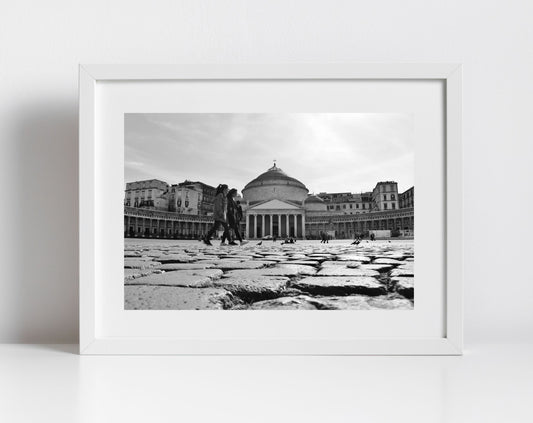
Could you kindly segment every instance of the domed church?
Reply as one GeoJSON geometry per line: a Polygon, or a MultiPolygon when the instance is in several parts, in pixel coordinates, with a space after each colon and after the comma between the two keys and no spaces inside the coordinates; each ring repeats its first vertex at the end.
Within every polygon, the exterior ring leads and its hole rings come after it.
{"type": "Polygon", "coordinates": [[[287,174],[274,163],[273,167],[261,174],[246,185],[242,191],[246,220],[246,233],[248,238],[261,238],[269,235],[277,238],[292,237],[305,239],[305,222],[306,212],[314,211],[323,212],[328,210],[323,200],[314,195],[308,195],[309,191],[303,183],[287,174]]]}

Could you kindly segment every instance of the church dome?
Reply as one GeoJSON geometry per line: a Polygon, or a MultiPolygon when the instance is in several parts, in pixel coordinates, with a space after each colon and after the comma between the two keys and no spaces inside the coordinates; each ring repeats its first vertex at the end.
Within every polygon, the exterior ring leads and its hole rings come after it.
{"type": "Polygon", "coordinates": [[[305,204],[317,203],[321,204],[324,203],[324,200],[317,196],[313,194],[310,194],[305,201],[305,204]]]}
{"type": "Polygon", "coordinates": [[[296,179],[289,176],[281,169],[275,165],[269,169],[265,172],[261,174],[253,180],[246,185],[244,189],[247,189],[255,186],[259,186],[267,184],[275,184],[284,183],[290,185],[298,186],[304,189],[307,189],[304,184],[296,179]]]}
{"type": "Polygon", "coordinates": [[[244,199],[251,204],[266,200],[275,199],[285,200],[295,202],[301,204],[307,198],[308,190],[304,184],[296,179],[288,175],[281,169],[275,165],[248,183],[242,191],[244,199]]]}
{"type": "Polygon", "coordinates": [[[327,211],[327,206],[323,199],[313,194],[307,197],[304,203],[304,206],[307,211],[311,211],[320,212],[327,211]]]}

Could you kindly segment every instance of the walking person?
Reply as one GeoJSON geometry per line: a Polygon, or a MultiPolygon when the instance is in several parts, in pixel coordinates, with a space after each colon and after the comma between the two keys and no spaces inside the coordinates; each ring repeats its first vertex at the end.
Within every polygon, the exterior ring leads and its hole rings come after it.
{"type": "MultiPolygon", "coordinates": [[[[237,194],[237,189],[233,188],[226,194],[227,206],[227,214],[226,212],[228,227],[234,232],[235,236],[239,241],[242,245],[248,242],[243,240],[239,228],[239,223],[242,216],[242,208],[235,202],[234,198],[237,194]],[[240,216],[239,213],[239,208],[240,210],[240,216]]],[[[236,241],[227,239],[230,241],[228,245],[237,245],[236,241]]],[[[226,238],[226,234],[224,234],[222,240],[223,243],[226,238]]],[[[228,230],[228,234],[230,233],[228,230]]]]}
{"type": "Polygon", "coordinates": [[[212,245],[210,241],[211,236],[217,231],[221,225],[224,229],[224,233],[223,237],[226,237],[231,240],[230,236],[229,229],[226,219],[227,198],[226,197],[228,193],[228,186],[225,184],[220,184],[217,188],[215,195],[214,206],[214,212],[213,216],[215,221],[213,226],[202,240],[206,245],[212,245]]]}
{"type": "Polygon", "coordinates": [[[243,212],[242,207],[240,201],[236,201],[235,214],[235,229],[236,233],[238,233],[241,240],[241,245],[248,243],[248,241],[246,240],[242,240],[242,235],[240,231],[240,223],[243,217],[243,212]]]}

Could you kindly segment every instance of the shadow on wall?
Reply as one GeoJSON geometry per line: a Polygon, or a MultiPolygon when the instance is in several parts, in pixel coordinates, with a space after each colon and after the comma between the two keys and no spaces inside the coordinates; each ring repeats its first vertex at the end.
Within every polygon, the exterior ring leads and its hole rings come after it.
{"type": "Polygon", "coordinates": [[[10,342],[54,343],[77,342],[78,338],[78,139],[78,114],[76,101],[60,104],[52,98],[41,104],[31,104],[13,113],[17,118],[11,121],[17,160],[15,190],[18,194],[13,203],[12,240],[13,267],[17,270],[17,280],[9,281],[8,303],[11,308],[8,337],[10,342]]]}

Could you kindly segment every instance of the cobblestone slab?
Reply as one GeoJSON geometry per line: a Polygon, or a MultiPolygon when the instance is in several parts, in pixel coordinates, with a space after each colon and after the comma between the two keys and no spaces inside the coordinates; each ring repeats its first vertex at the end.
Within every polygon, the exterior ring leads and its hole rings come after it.
{"type": "Polygon", "coordinates": [[[211,263],[201,263],[195,262],[197,263],[171,263],[163,264],[157,268],[165,271],[188,270],[198,270],[207,269],[215,266],[211,263]]]}
{"type": "Polygon", "coordinates": [[[144,269],[155,268],[161,265],[161,263],[159,262],[154,261],[150,260],[136,259],[125,258],[124,263],[124,268],[127,269],[144,269]]]}
{"type": "Polygon", "coordinates": [[[359,268],[364,269],[375,270],[379,272],[386,272],[392,269],[394,265],[380,264],[362,264],[359,268]]]}
{"type": "Polygon", "coordinates": [[[171,286],[194,287],[200,287],[209,286],[213,280],[221,277],[223,273],[220,269],[204,269],[202,270],[187,270],[171,271],[158,274],[153,274],[143,277],[133,279],[125,282],[126,285],[152,285],[171,286]]]}
{"type": "Polygon", "coordinates": [[[158,257],[162,255],[163,250],[143,250],[142,253],[143,256],[149,257],[153,258],[158,257]]]}
{"type": "Polygon", "coordinates": [[[155,270],[153,269],[137,269],[125,268],[124,271],[124,279],[125,281],[145,276],[147,276],[155,272],[155,270]]]}
{"type": "Polygon", "coordinates": [[[291,287],[316,295],[346,295],[353,294],[376,295],[382,295],[386,293],[386,288],[373,277],[345,277],[323,276],[317,276],[313,277],[308,277],[291,283],[291,287]]]}
{"type": "Polygon", "coordinates": [[[362,255],[346,254],[345,255],[341,255],[337,256],[337,260],[342,261],[353,261],[366,263],[370,262],[370,258],[362,255]]]}
{"type": "Polygon", "coordinates": [[[125,285],[125,310],[141,310],[145,309],[156,310],[208,310],[212,309],[217,310],[229,308],[234,304],[232,294],[226,290],[215,288],[194,288],[159,286],[151,286],[143,285],[139,286],[125,285]]]}
{"type": "Polygon", "coordinates": [[[302,296],[295,297],[282,297],[270,300],[266,300],[253,303],[249,308],[253,310],[317,310],[317,308],[312,302],[312,297],[302,296]]]}
{"type": "Polygon", "coordinates": [[[405,259],[405,254],[399,253],[382,253],[375,258],[377,258],[392,259],[402,261],[405,259]]]}
{"type": "Polygon", "coordinates": [[[406,277],[414,277],[414,267],[412,266],[404,266],[402,265],[391,271],[391,277],[397,277],[401,276],[406,277]]]}
{"type": "Polygon", "coordinates": [[[341,261],[325,260],[327,261],[323,261],[320,265],[321,268],[331,267],[335,266],[336,267],[347,267],[358,268],[363,263],[356,261],[341,261]]]}
{"type": "Polygon", "coordinates": [[[403,263],[403,262],[399,260],[388,258],[378,258],[373,261],[373,264],[380,264],[399,265],[403,263]]]}
{"type": "Polygon", "coordinates": [[[367,300],[370,306],[375,309],[400,310],[412,310],[414,307],[412,302],[407,299],[403,298],[379,297],[372,297],[367,300]]]}
{"type": "Polygon", "coordinates": [[[368,303],[368,296],[364,295],[350,295],[348,296],[339,296],[313,297],[312,300],[313,304],[320,310],[371,310],[372,308],[368,303]]]}
{"type": "Polygon", "coordinates": [[[386,296],[371,297],[363,295],[354,295],[350,296],[317,297],[316,297],[311,300],[319,309],[326,310],[369,310],[392,309],[397,309],[408,310],[413,309],[413,304],[408,299],[390,298],[386,296]]]}
{"type": "Polygon", "coordinates": [[[261,261],[255,260],[257,261],[247,261],[239,262],[227,260],[222,260],[217,263],[213,263],[214,267],[215,267],[224,271],[244,269],[258,269],[272,263],[272,262],[261,261]]]}
{"type": "Polygon", "coordinates": [[[249,302],[275,298],[281,296],[287,285],[289,279],[285,277],[277,276],[254,275],[253,277],[248,277],[244,274],[223,278],[213,282],[213,286],[226,289],[236,295],[243,300],[249,302]]]}
{"type": "Polygon", "coordinates": [[[288,261],[288,257],[275,256],[267,255],[268,256],[264,256],[261,260],[264,260],[272,262],[281,262],[288,261]]]}
{"type": "Polygon", "coordinates": [[[154,259],[162,263],[188,263],[196,260],[192,257],[187,255],[177,254],[169,254],[167,255],[160,255],[154,259]]]}
{"type": "Polygon", "coordinates": [[[414,278],[410,277],[392,277],[391,280],[392,283],[395,284],[395,290],[401,295],[407,298],[412,299],[414,298],[414,278]]]}
{"type": "Polygon", "coordinates": [[[303,254],[292,254],[289,256],[289,260],[306,260],[308,258],[307,255],[303,254]]]}
{"type": "Polygon", "coordinates": [[[358,277],[369,276],[379,276],[379,272],[369,269],[354,268],[350,268],[345,266],[330,266],[321,269],[317,274],[317,276],[354,276],[358,277]]]}
{"type": "Polygon", "coordinates": [[[315,275],[317,270],[314,267],[301,265],[284,264],[280,264],[273,267],[250,270],[236,270],[230,271],[224,274],[224,277],[245,277],[251,279],[262,276],[285,276],[287,277],[301,275],[315,275]]]}
{"type": "Polygon", "coordinates": [[[308,260],[291,260],[286,262],[285,263],[285,264],[290,265],[297,265],[314,266],[318,266],[319,264],[319,262],[318,261],[308,260]]]}

